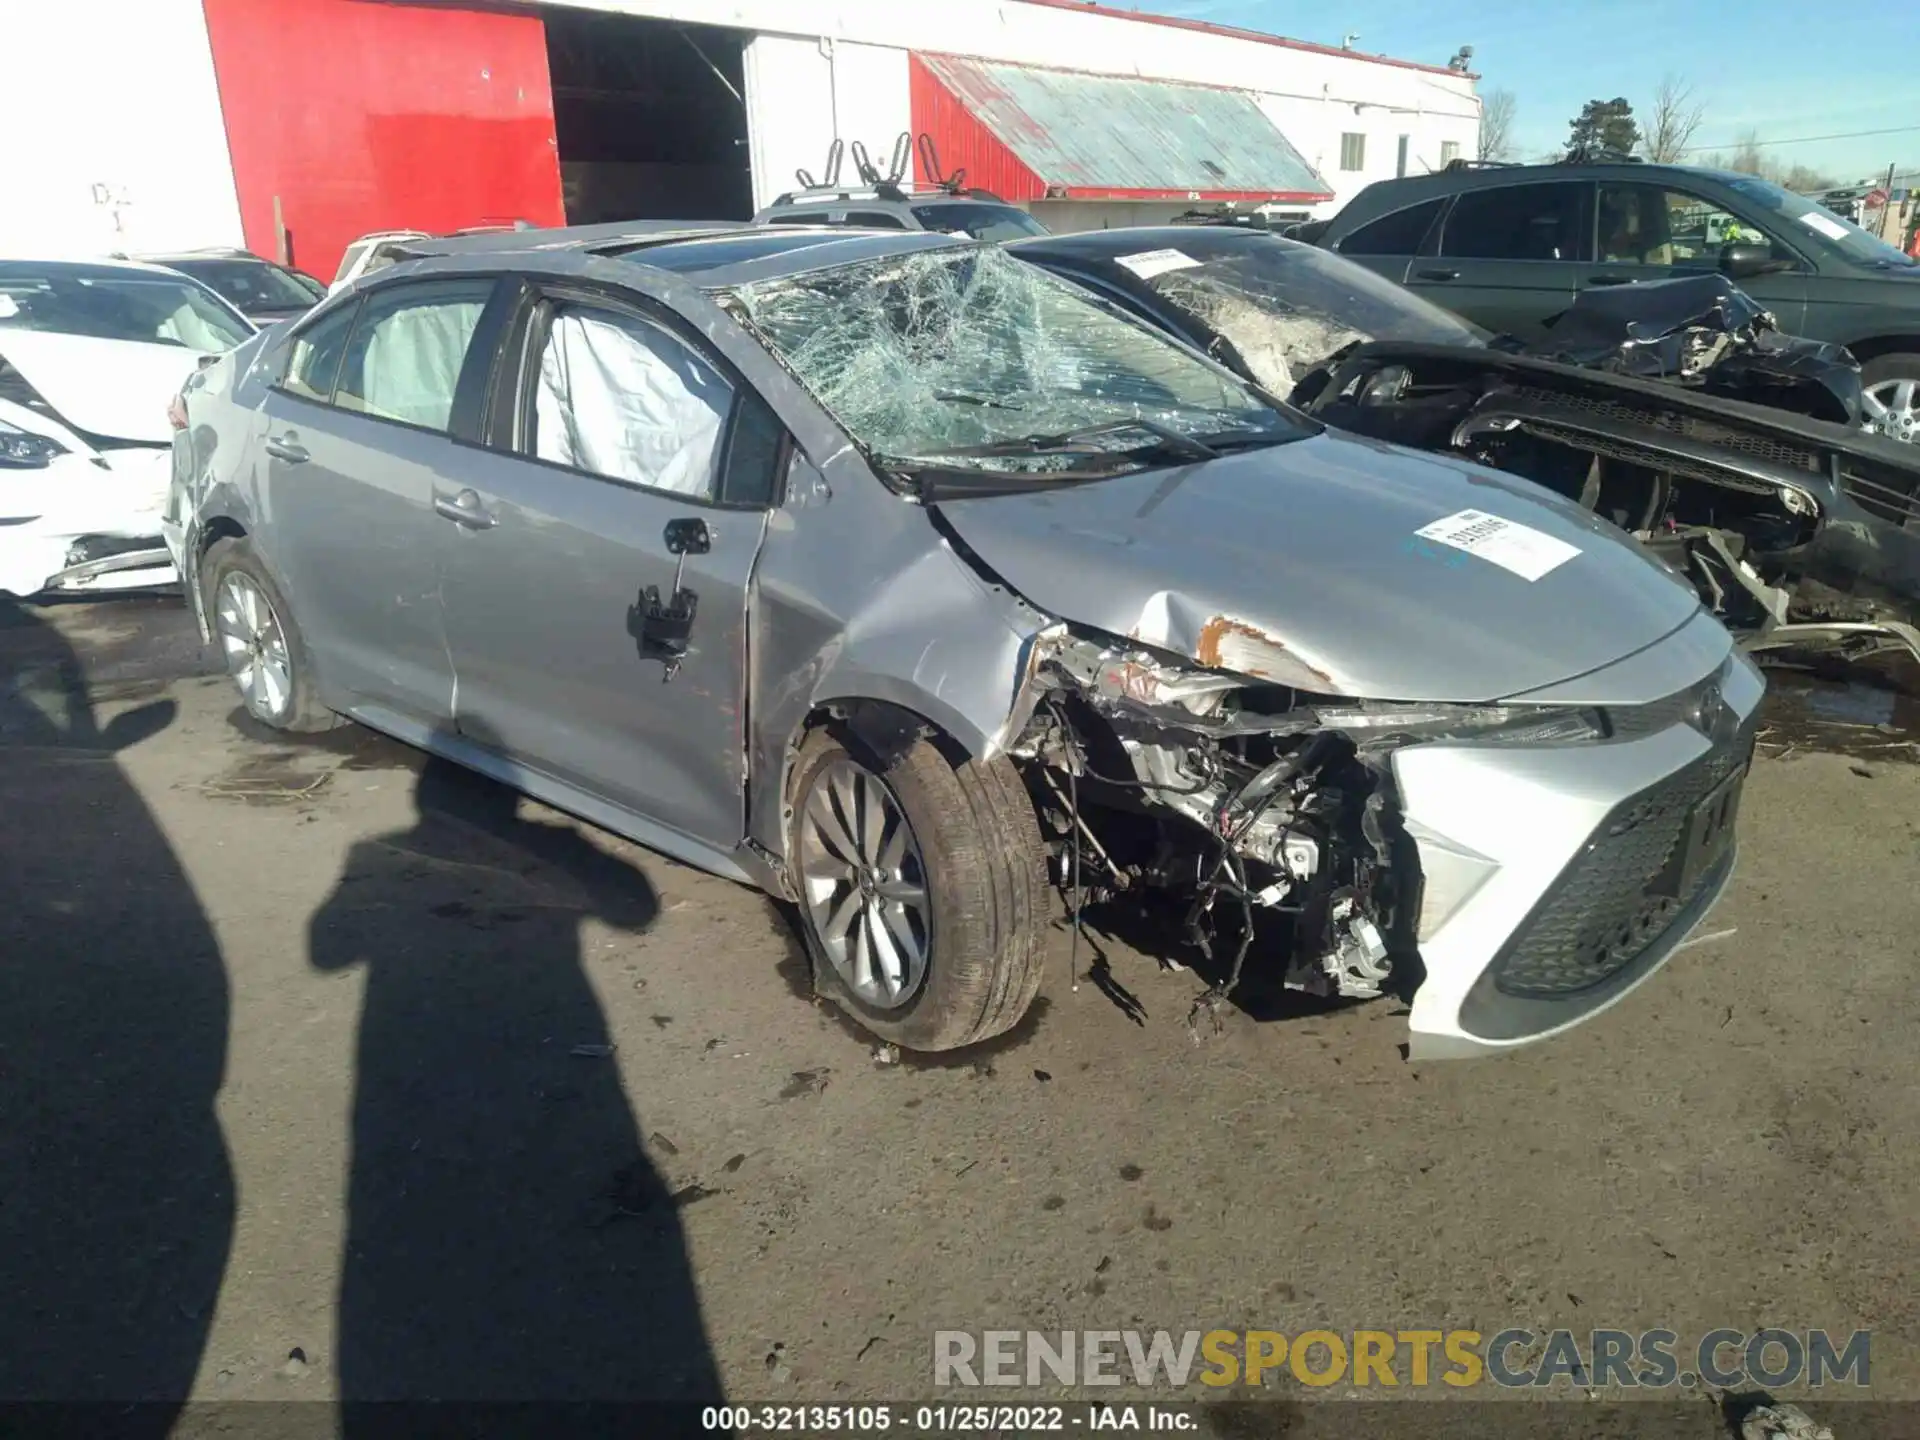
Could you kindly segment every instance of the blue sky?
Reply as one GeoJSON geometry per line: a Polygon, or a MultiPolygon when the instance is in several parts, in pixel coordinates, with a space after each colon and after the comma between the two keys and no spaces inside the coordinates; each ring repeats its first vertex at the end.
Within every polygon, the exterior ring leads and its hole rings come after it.
{"type": "Polygon", "coordinates": [[[1904,169],[1920,165],[1920,90],[1902,76],[1920,46],[1920,5],[1894,2],[1865,11],[1841,5],[1826,9],[1793,0],[1378,0],[1106,0],[1113,4],[1339,45],[1344,32],[1358,32],[1355,49],[1443,65],[1461,44],[1471,44],[1482,90],[1505,88],[1517,96],[1516,139],[1522,158],[1532,159],[1565,141],[1568,123],[1587,99],[1624,95],[1645,113],[1663,74],[1672,71],[1692,84],[1706,111],[1694,145],[1729,149],[1749,127],[1770,143],[1766,150],[1787,164],[1804,163],[1850,181],[1897,162],[1904,169]]]}

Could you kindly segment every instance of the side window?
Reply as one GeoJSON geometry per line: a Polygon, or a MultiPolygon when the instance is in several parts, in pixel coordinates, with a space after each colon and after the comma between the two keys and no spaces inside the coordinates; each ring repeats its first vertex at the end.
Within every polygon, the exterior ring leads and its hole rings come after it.
{"type": "Polygon", "coordinates": [[[447,430],[468,346],[494,284],[488,279],[403,285],[365,298],[340,366],[333,402],[340,409],[435,430],[447,430]]]}
{"type": "Polygon", "coordinates": [[[1606,262],[1702,269],[1717,269],[1723,247],[1735,244],[1770,248],[1777,258],[1791,258],[1789,253],[1774,247],[1769,236],[1713,203],[1694,195],[1649,184],[1614,183],[1600,185],[1598,196],[1598,241],[1600,258],[1606,262]]]}
{"type": "Polygon", "coordinates": [[[786,437],[785,429],[764,399],[750,389],[743,393],[729,429],[718,500],[727,505],[766,507],[774,502],[778,468],[786,437]]]}
{"type": "Polygon", "coordinates": [[[552,313],[535,374],[531,432],[527,447],[534,457],[612,479],[707,500],[715,499],[716,456],[734,395],[729,382],[677,338],[642,318],[567,304],[552,313]]]}
{"type": "Polygon", "coordinates": [[[1364,225],[1338,243],[1337,249],[1343,254],[1373,256],[1413,256],[1419,253],[1422,243],[1445,204],[1445,198],[1440,198],[1394,212],[1364,225]]]}
{"type": "Polygon", "coordinates": [[[279,388],[293,395],[324,403],[330,400],[359,305],[349,304],[329,314],[300,332],[294,339],[288,364],[279,388]]]}
{"type": "Polygon", "coordinates": [[[1576,180],[1472,190],[1458,196],[1445,224],[1439,253],[1449,258],[1583,262],[1591,258],[1590,232],[1585,220],[1586,198],[1592,187],[1576,180]]]}
{"type": "Polygon", "coordinates": [[[894,215],[885,212],[869,211],[849,211],[846,216],[845,223],[851,226],[902,230],[907,228],[903,221],[894,215]]]}

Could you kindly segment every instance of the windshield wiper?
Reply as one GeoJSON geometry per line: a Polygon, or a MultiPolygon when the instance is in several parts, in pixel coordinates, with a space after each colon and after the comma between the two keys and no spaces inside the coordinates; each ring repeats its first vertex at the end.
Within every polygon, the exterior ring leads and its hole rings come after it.
{"type": "Polygon", "coordinates": [[[1130,459],[1161,451],[1192,460],[1214,459],[1220,452],[1207,443],[1152,420],[1131,418],[1054,434],[1043,434],[1002,441],[944,448],[937,452],[935,458],[962,457],[1005,457],[1073,454],[1130,459]],[[1151,443],[1117,448],[1094,443],[1104,437],[1142,431],[1156,438],[1151,443]]]}

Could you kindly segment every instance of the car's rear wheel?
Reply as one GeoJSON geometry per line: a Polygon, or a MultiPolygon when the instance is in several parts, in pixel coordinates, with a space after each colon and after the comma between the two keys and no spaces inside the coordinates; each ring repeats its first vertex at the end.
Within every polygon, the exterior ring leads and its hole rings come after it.
{"type": "Polygon", "coordinates": [[[1909,443],[1920,441],[1920,354],[1896,353],[1873,357],[1862,366],[1863,398],[1867,421],[1873,430],[1890,438],[1909,443]]]}
{"type": "Polygon", "coordinates": [[[885,761],[848,735],[820,731],[810,737],[795,764],[789,856],[818,989],[880,1038],[917,1051],[947,1050],[989,1038],[1016,1025],[1038,993],[1045,947],[1045,866],[1032,804],[1006,759],[953,765],[925,738],[885,761]]]}
{"type": "Polygon", "coordinates": [[[321,731],[343,722],[315,699],[306,648],[283,596],[241,538],[225,538],[209,547],[201,567],[202,591],[216,644],[251,718],[271,728],[291,732],[321,731]]]}

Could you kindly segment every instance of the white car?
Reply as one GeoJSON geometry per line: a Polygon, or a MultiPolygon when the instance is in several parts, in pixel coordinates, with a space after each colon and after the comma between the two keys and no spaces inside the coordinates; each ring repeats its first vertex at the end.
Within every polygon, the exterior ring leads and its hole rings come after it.
{"type": "Polygon", "coordinates": [[[158,266],[121,261],[51,261],[0,259],[0,591],[23,596],[143,589],[172,583],[178,578],[161,536],[171,465],[171,402],[195,367],[243,342],[257,328],[216,293],[193,279],[158,266]]]}

